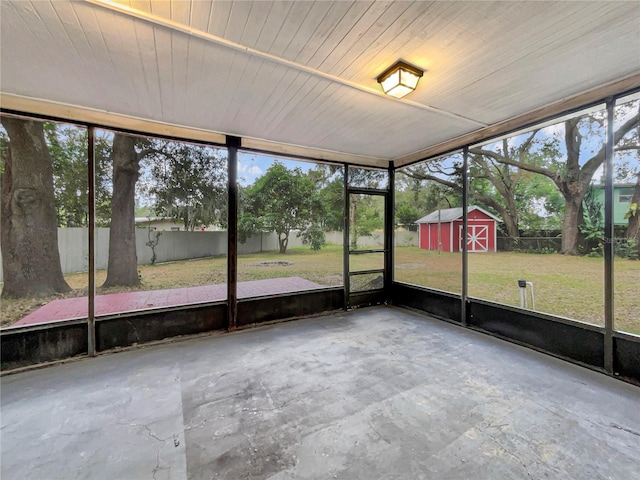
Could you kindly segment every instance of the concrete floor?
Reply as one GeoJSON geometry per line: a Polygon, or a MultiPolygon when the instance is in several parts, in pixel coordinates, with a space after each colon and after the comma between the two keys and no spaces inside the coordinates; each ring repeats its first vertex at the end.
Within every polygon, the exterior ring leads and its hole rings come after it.
{"type": "Polygon", "coordinates": [[[1,395],[1,479],[295,479],[542,479],[637,479],[640,471],[640,389],[589,370],[484,335],[398,309],[377,307],[134,350],[3,377],[1,395]]]}

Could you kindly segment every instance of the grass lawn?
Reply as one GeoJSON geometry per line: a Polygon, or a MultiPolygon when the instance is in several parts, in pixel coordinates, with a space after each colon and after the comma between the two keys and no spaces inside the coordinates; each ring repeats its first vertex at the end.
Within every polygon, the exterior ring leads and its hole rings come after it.
{"type": "MultiPolygon", "coordinates": [[[[516,280],[520,278],[533,282],[535,291],[536,310],[599,325],[603,325],[603,262],[602,258],[568,257],[555,254],[541,255],[501,252],[469,255],[469,292],[471,296],[516,306],[520,303],[516,280]]],[[[331,245],[316,253],[306,248],[290,249],[285,255],[269,252],[239,256],[238,279],[243,281],[296,276],[327,286],[342,284],[342,247],[331,245]]],[[[461,291],[461,255],[422,250],[416,247],[396,247],[395,252],[395,279],[401,281],[457,293],[461,291]]],[[[218,257],[138,267],[143,281],[141,290],[153,290],[226,283],[226,257],[218,257]]],[[[615,259],[615,285],[616,329],[640,335],[640,262],[615,259]]],[[[3,299],[0,308],[3,326],[9,325],[58,296],[42,299],[3,299]]],[[[74,291],[64,297],[86,295],[88,278],[86,273],[64,276],[74,291]]],[[[381,268],[379,255],[361,255],[353,258],[354,265],[359,269],[381,268]]],[[[97,271],[96,284],[101,285],[106,277],[106,271],[97,271]]],[[[128,289],[98,289],[99,294],[114,293],[128,289]]]]}
{"type": "MultiPolygon", "coordinates": [[[[505,252],[469,254],[469,296],[516,306],[521,305],[517,279],[524,279],[533,283],[536,310],[603,326],[604,290],[603,275],[604,263],[602,258],[572,257],[556,254],[543,255],[505,252]]],[[[398,247],[395,251],[395,280],[457,293],[461,292],[461,254],[422,250],[416,247],[398,247]]],[[[614,263],[615,281],[615,329],[640,334],[640,262],[617,258],[614,263]]]]}

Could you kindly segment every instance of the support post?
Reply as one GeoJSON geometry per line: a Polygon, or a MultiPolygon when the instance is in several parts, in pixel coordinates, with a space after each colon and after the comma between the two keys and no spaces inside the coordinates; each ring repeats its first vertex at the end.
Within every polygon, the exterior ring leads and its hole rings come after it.
{"type": "Polygon", "coordinates": [[[385,271],[384,276],[384,281],[385,299],[387,303],[391,303],[392,298],[391,291],[393,279],[394,249],[395,200],[394,198],[395,178],[394,163],[390,160],[388,170],[388,193],[385,197],[385,248],[384,267],[385,271]]]}
{"type": "Polygon", "coordinates": [[[87,352],[89,356],[96,356],[96,350],[95,309],[95,227],[96,223],[95,218],[95,127],[89,125],[88,130],[88,138],[87,151],[88,157],[87,170],[88,192],[87,200],[88,204],[88,289],[87,297],[88,301],[88,329],[88,337],[87,352]]]}
{"type": "Polygon", "coordinates": [[[227,295],[228,319],[227,326],[229,332],[234,331],[237,327],[237,274],[238,210],[237,160],[238,149],[241,144],[240,137],[227,136],[228,166],[228,199],[227,230],[228,234],[227,279],[228,294],[227,295]]]}
{"type": "Polygon", "coordinates": [[[614,194],[613,181],[614,126],[615,104],[615,98],[608,98],[606,102],[607,118],[604,170],[605,174],[604,230],[604,318],[605,322],[604,345],[604,364],[605,370],[608,374],[613,375],[613,354],[614,300],[613,270],[614,244],[613,198],[614,194]]]}
{"type": "Polygon", "coordinates": [[[348,185],[349,185],[348,179],[349,169],[347,165],[344,166],[343,181],[344,202],[343,207],[343,269],[344,297],[344,310],[348,310],[349,302],[350,281],[349,272],[349,230],[350,202],[348,185]]]}
{"type": "Polygon", "coordinates": [[[463,220],[461,240],[462,264],[461,306],[461,322],[463,326],[467,326],[468,285],[468,244],[467,240],[468,224],[468,189],[469,185],[468,172],[469,167],[468,162],[469,150],[467,145],[463,148],[462,193],[462,198],[463,220]]]}

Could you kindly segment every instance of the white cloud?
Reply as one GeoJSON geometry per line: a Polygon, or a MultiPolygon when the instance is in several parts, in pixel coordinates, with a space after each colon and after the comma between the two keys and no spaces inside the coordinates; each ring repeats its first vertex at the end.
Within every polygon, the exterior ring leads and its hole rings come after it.
{"type": "Polygon", "coordinates": [[[250,165],[246,164],[239,160],[238,165],[238,172],[240,173],[244,173],[258,176],[265,172],[258,166],[256,165],[250,165]]]}
{"type": "Polygon", "coordinates": [[[254,181],[264,173],[263,169],[253,163],[253,159],[251,159],[250,163],[246,163],[241,160],[238,161],[238,175],[240,183],[245,186],[252,184],[254,181]]]}

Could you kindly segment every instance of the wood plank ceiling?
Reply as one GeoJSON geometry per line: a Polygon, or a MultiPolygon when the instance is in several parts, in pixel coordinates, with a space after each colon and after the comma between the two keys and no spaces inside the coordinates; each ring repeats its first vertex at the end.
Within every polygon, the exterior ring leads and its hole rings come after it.
{"type": "Polygon", "coordinates": [[[214,133],[243,136],[243,144],[283,152],[299,152],[311,157],[383,166],[393,159],[398,165],[418,158],[426,149],[622,79],[631,89],[640,85],[640,2],[550,2],[502,1],[491,2],[205,1],[17,1],[1,1],[0,86],[3,108],[29,108],[36,113],[57,112],[89,121],[98,118],[110,125],[145,125],[144,120],[169,125],[167,132],[192,132],[192,138],[223,138],[214,133]],[[426,70],[417,90],[402,100],[383,96],[376,81],[377,76],[399,57],[426,70]]]}

